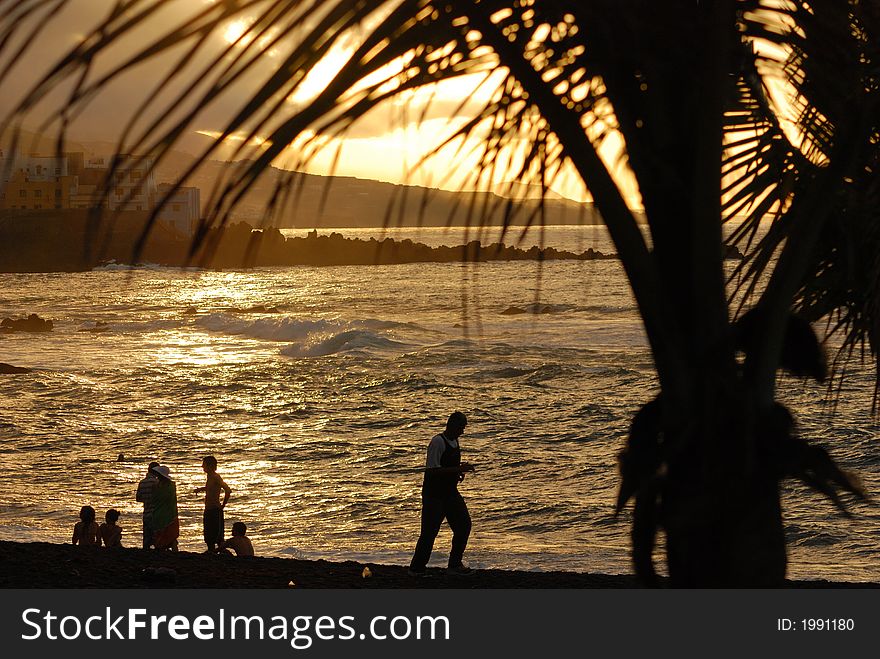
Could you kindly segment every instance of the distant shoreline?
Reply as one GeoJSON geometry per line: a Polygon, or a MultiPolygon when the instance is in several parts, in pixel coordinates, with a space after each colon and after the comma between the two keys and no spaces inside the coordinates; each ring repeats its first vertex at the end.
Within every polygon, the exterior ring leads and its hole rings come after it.
{"type": "MultiPolygon", "coordinates": [[[[37,542],[27,544],[0,540],[0,588],[376,588],[380,589],[417,588],[598,588],[615,589],[640,587],[632,575],[609,575],[555,571],[541,572],[490,569],[478,570],[469,577],[446,577],[441,569],[430,569],[431,577],[418,579],[408,575],[406,567],[349,561],[339,562],[270,557],[241,558],[185,552],[174,553],[130,548],[109,549],[37,542]],[[365,567],[370,567],[370,576],[363,577],[365,567]]],[[[879,588],[880,584],[819,581],[792,581],[787,586],[794,588],[879,588]]]]}
{"type": "Polygon", "coordinates": [[[616,254],[606,254],[589,248],[579,253],[550,247],[525,249],[498,244],[482,245],[477,239],[464,245],[433,247],[410,240],[348,238],[337,232],[320,236],[315,229],[304,237],[287,237],[277,228],[257,229],[246,223],[239,223],[208,231],[195,251],[191,253],[192,238],[172,232],[161,224],[153,226],[146,241],[141,244],[140,239],[149,217],[146,213],[126,213],[97,227],[85,211],[54,215],[20,212],[0,216],[0,272],[79,272],[91,270],[107,263],[148,263],[172,267],[192,266],[213,269],[289,266],[374,265],[440,262],[476,262],[530,260],[593,260],[616,259],[616,254]]]}
{"type": "MultiPolygon", "coordinates": [[[[513,261],[578,261],[617,260],[617,255],[588,248],[579,252],[551,247],[518,247],[495,243],[486,246],[478,240],[455,246],[431,246],[408,239],[347,237],[337,232],[320,234],[314,229],[305,237],[287,237],[277,228],[260,229],[243,222],[208,231],[197,249],[191,254],[191,239],[173,232],[161,225],[155,225],[142,245],[140,239],[149,216],[145,213],[125,213],[101,226],[95,226],[85,211],[55,215],[20,212],[0,214],[0,273],[84,272],[109,263],[124,264],[147,263],[171,267],[193,266],[208,269],[236,269],[260,267],[371,265],[513,261]]],[[[723,257],[729,259],[742,259],[736,247],[729,247],[723,257]]]]}

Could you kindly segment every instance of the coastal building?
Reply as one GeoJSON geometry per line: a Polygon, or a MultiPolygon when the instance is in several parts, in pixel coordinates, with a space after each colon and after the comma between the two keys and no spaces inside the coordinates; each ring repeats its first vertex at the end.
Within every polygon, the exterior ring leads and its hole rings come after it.
{"type": "Polygon", "coordinates": [[[136,156],[125,154],[116,157],[111,166],[113,178],[108,199],[108,209],[116,211],[148,211],[155,207],[157,200],[157,185],[153,168],[154,160],[146,156],[136,156]]]}
{"type": "Polygon", "coordinates": [[[159,212],[158,220],[178,232],[188,236],[192,235],[196,227],[201,214],[200,205],[200,190],[196,187],[181,187],[175,190],[172,184],[159,184],[157,188],[159,201],[164,200],[164,204],[159,212]]]}
{"type": "Polygon", "coordinates": [[[101,197],[101,192],[97,185],[93,184],[89,185],[80,183],[77,187],[77,191],[70,196],[70,203],[69,208],[74,209],[85,210],[92,209],[98,206],[103,209],[107,209],[107,200],[101,197]]]}
{"type": "Polygon", "coordinates": [[[55,155],[50,156],[32,155],[24,158],[20,158],[16,164],[16,169],[20,172],[25,174],[29,181],[34,182],[48,182],[69,175],[68,159],[66,155],[60,157],[55,155]]]}
{"type": "Polygon", "coordinates": [[[48,179],[31,179],[24,173],[20,171],[13,174],[10,179],[6,182],[0,207],[11,209],[26,209],[30,210],[71,208],[70,200],[77,192],[77,180],[75,176],[61,176],[48,179]]]}
{"type": "Polygon", "coordinates": [[[200,189],[193,187],[174,188],[169,184],[157,184],[154,170],[154,160],[150,157],[134,155],[120,155],[114,159],[101,156],[86,157],[82,152],[66,153],[62,156],[52,155],[37,155],[23,156],[0,149],[0,209],[31,210],[65,209],[86,210],[98,207],[112,211],[147,213],[154,210],[161,199],[167,198],[158,215],[159,222],[179,233],[189,236],[193,233],[200,217],[200,189]]]}
{"type": "Polygon", "coordinates": [[[100,158],[90,158],[84,161],[81,168],[77,171],[78,179],[78,186],[77,193],[71,197],[71,209],[91,209],[97,207],[108,209],[108,197],[104,193],[104,186],[108,172],[106,159],[100,158]]]}
{"type": "Polygon", "coordinates": [[[70,159],[66,154],[62,156],[46,156],[34,155],[23,157],[6,157],[2,164],[5,173],[0,200],[0,208],[36,210],[45,209],[62,209],[70,207],[70,198],[77,193],[78,179],[70,173],[70,159]]]}
{"type": "Polygon", "coordinates": [[[10,153],[8,149],[4,148],[0,148],[0,206],[1,208],[4,195],[5,187],[12,173],[12,169],[14,165],[15,159],[14,155],[10,153]]]}

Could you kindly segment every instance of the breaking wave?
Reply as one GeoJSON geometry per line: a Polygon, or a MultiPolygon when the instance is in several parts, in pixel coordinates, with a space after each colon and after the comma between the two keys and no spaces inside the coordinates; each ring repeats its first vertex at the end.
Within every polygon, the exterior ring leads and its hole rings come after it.
{"type": "Polygon", "coordinates": [[[407,345],[365,330],[348,330],[316,341],[290,345],[282,350],[280,354],[291,357],[319,357],[344,352],[358,350],[380,350],[385,351],[389,350],[406,349],[407,345]]]}
{"type": "Polygon", "coordinates": [[[414,329],[412,324],[372,319],[345,320],[335,319],[280,317],[270,317],[254,319],[243,318],[224,313],[215,313],[202,316],[196,320],[196,325],[211,332],[230,334],[271,341],[286,342],[305,342],[316,335],[326,335],[343,333],[353,330],[363,330],[375,332],[398,329],[414,329]]]}
{"type": "Polygon", "coordinates": [[[566,304],[555,304],[535,302],[521,306],[511,306],[502,311],[500,315],[510,315],[533,314],[537,315],[563,313],[577,309],[574,305],[566,304]]]}

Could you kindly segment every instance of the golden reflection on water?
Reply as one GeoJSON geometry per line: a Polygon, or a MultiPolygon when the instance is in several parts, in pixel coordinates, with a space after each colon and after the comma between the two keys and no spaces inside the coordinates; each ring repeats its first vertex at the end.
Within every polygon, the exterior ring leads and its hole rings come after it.
{"type": "Polygon", "coordinates": [[[242,350],[242,346],[238,344],[231,346],[229,342],[212,335],[195,335],[191,332],[181,331],[169,331],[163,333],[161,337],[161,343],[155,346],[151,356],[157,364],[168,365],[183,364],[196,367],[204,367],[241,364],[254,360],[255,356],[250,350],[242,350]]]}
{"type": "MultiPolygon", "coordinates": [[[[570,310],[536,317],[503,315],[505,308],[533,303],[535,294],[509,284],[533,277],[532,263],[492,264],[482,270],[471,300],[482,316],[482,331],[463,336],[459,266],[436,264],[389,267],[304,268],[212,273],[100,272],[51,278],[35,275],[0,281],[12,314],[30,310],[59,321],[49,337],[3,337],[4,361],[37,369],[25,378],[0,380],[0,524],[8,537],[66,542],[81,504],[121,510],[125,545],[139,545],[141,509],[133,494],[150,460],[167,463],[177,483],[184,550],[201,551],[201,457],[213,453],[233,492],[225,522],[245,521],[258,553],[405,563],[418,531],[419,488],[426,444],[450,409],[466,409],[472,422],[463,441],[466,455],[480,466],[461,486],[475,522],[467,559],[476,566],[629,571],[627,515],[615,523],[610,517],[617,484],[615,458],[633,410],[656,392],[652,366],[626,283],[614,262],[543,264],[542,296],[570,310]],[[306,356],[284,350],[350,334],[363,340],[306,356]],[[79,331],[80,326],[105,320],[111,328],[100,335],[79,331]],[[279,308],[276,313],[247,310],[259,305],[279,308]],[[401,340],[392,347],[373,338],[401,340]]],[[[841,520],[814,496],[795,490],[786,497],[786,518],[792,533],[793,575],[854,578],[877,573],[877,515],[860,506],[852,520],[841,520]]],[[[877,465],[864,457],[876,454],[874,430],[864,419],[870,411],[870,387],[863,402],[848,390],[842,413],[831,424],[815,408],[816,391],[783,389],[805,433],[832,447],[844,466],[862,473],[869,488],[880,491],[877,465]]],[[[436,546],[441,563],[450,538],[445,528],[436,546]]]]}

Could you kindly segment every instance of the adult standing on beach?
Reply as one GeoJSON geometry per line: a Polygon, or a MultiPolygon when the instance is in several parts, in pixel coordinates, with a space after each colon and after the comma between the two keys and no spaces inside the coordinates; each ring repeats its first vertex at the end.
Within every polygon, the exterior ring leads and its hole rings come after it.
{"type": "Polygon", "coordinates": [[[153,543],[157,549],[170,549],[176,552],[178,548],[179,524],[176,490],[176,486],[170,475],[170,471],[168,467],[161,465],[152,468],[151,472],[157,476],[157,482],[152,496],[153,508],[152,522],[153,530],[153,543]]]}
{"type": "Polygon", "coordinates": [[[148,467],[147,474],[144,479],[139,482],[136,493],[136,501],[143,503],[143,548],[148,549],[153,543],[153,538],[154,528],[152,523],[153,509],[153,496],[157,481],[157,477],[152,470],[160,464],[157,462],[151,462],[148,467]]]}
{"type": "Polygon", "coordinates": [[[462,559],[471,529],[471,521],[467,507],[457,488],[459,482],[463,481],[466,473],[475,471],[473,465],[462,461],[459,440],[467,424],[467,419],[461,411],[455,411],[448,418],[445,431],[433,437],[428,446],[422,491],[421,531],[408,572],[413,576],[424,576],[436,537],[445,518],[453,532],[452,545],[448,563],[447,574],[465,575],[472,571],[463,564],[462,559]]]}
{"type": "Polygon", "coordinates": [[[205,508],[203,517],[204,539],[209,552],[217,551],[224,539],[225,534],[224,509],[228,502],[232,490],[217,473],[217,459],[210,454],[203,459],[202,467],[206,475],[206,485],[196,489],[196,493],[205,491],[205,508]],[[224,497],[221,504],[220,497],[221,488],[224,492],[224,497]]]}

